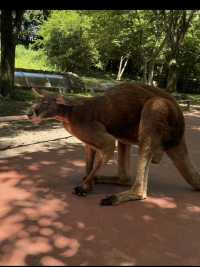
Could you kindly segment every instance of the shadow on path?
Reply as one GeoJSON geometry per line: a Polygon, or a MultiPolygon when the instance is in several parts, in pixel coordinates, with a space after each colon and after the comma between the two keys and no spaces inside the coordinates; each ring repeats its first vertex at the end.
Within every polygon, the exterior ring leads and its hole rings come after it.
{"type": "MultiPolygon", "coordinates": [[[[200,193],[194,191],[187,185],[166,156],[158,166],[151,165],[150,178],[149,197],[143,201],[128,202],[118,206],[110,207],[99,207],[99,200],[106,195],[124,190],[123,187],[111,185],[96,185],[94,192],[85,198],[79,198],[71,193],[73,187],[79,183],[84,173],[84,153],[83,148],[80,144],[72,143],[61,148],[51,147],[51,144],[46,144],[46,149],[29,152],[24,152],[17,156],[0,160],[0,265],[28,265],[32,266],[65,265],[200,265],[200,234],[199,230],[200,220],[200,193]]],[[[187,130],[187,137],[190,153],[193,161],[198,164],[200,157],[199,142],[200,138],[200,116],[186,116],[187,130]]],[[[112,161],[101,171],[105,174],[112,173],[116,170],[116,163],[112,161]]],[[[132,173],[135,174],[136,159],[132,165],[132,173]]],[[[133,157],[135,160],[137,149],[133,148],[133,157]]]]}

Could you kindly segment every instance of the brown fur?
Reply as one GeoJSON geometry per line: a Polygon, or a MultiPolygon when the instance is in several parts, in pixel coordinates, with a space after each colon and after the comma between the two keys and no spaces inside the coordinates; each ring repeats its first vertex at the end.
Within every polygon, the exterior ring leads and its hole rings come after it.
{"type": "Polygon", "coordinates": [[[54,118],[63,122],[64,127],[72,134],[81,140],[86,146],[86,174],[82,186],[75,187],[75,193],[79,195],[84,195],[91,190],[95,175],[103,163],[107,162],[113,155],[115,144],[115,140],[118,140],[118,177],[104,178],[103,181],[112,182],[114,178],[118,184],[129,184],[128,173],[130,155],[130,144],[139,144],[139,156],[136,179],[130,190],[115,195],[102,200],[101,204],[106,205],[117,204],[124,201],[146,198],[147,194],[148,175],[150,163],[159,163],[165,151],[170,157],[185,179],[196,189],[200,189],[200,177],[193,167],[191,162],[188,163],[188,155],[184,139],[184,131],[185,127],[183,114],[174,98],[163,90],[158,88],[141,84],[124,83],[108,89],[104,95],[77,101],[51,96],[44,96],[41,101],[32,108],[31,118],[39,121],[46,118],[54,118]]]}

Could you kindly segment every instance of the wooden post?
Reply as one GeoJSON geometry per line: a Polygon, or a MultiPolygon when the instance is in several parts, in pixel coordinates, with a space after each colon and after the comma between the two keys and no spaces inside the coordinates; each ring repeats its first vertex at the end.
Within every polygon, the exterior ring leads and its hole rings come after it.
{"type": "Polygon", "coordinates": [[[186,100],[187,105],[187,109],[190,110],[190,100],[186,100]]]}

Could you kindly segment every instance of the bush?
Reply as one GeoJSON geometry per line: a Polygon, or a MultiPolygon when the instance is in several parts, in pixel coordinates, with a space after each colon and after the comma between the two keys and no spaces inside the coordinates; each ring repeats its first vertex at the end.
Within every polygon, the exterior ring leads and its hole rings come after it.
{"type": "Polygon", "coordinates": [[[87,35],[87,29],[89,26],[89,21],[85,16],[83,21],[83,13],[82,15],[77,11],[53,11],[49,19],[43,24],[41,28],[40,33],[43,39],[36,42],[42,44],[47,54],[47,58],[51,64],[56,66],[60,71],[69,72],[83,73],[87,73],[92,68],[96,66],[98,60],[98,56],[89,39],[87,35]]]}
{"type": "Polygon", "coordinates": [[[23,46],[23,45],[17,45],[16,48],[16,52],[15,67],[17,68],[34,69],[39,70],[56,71],[56,67],[48,63],[47,58],[43,50],[36,50],[38,51],[33,50],[30,48],[28,49],[23,46]]]}

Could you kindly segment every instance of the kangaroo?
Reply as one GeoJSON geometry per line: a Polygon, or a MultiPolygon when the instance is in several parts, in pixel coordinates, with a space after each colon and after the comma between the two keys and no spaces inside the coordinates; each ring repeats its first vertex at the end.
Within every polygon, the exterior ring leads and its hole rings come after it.
{"type": "Polygon", "coordinates": [[[130,189],[107,197],[102,199],[100,205],[116,205],[131,200],[144,200],[147,196],[149,169],[151,163],[158,164],[161,160],[165,152],[168,155],[185,180],[196,190],[200,190],[200,175],[191,162],[185,140],[185,126],[184,117],[182,112],[174,97],[158,87],[150,86],[138,83],[125,83],[108,88],[103,95],[92,97],[88,99],[72,100],[59,96],[52,96],[47,93],[41,92],[35,89],[41,96],[41,100],[31,107],[28,117],[35,123],[39,123],[45,119],[54,119],[62,122],[66,130],[83,142],[85,144],[86,160],[86,175],[83,179],[82,184],[74,188],[74,193],[80,196],[85,196],[92,190],[95,178],[98,171],[102,165],[112,158],[115,147],[115,141],[118,140],[118,176],[116,177],[99,177],[99,183],[102,178],[102,182],[107,183],[131,184],[130,189]],[[130,157],[130,148],[133,143],[139,145],[136,177],[132,185],[128,172],[130,157]]]}

